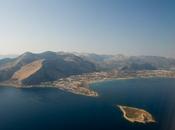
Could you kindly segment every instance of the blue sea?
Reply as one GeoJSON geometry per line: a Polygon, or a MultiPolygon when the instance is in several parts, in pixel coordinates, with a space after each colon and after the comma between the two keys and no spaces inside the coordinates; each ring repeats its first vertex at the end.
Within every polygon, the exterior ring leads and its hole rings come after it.
{"type": "Polygon", "coordinates": [[[11,87],[0,87],[0,130],[175,130],[175,79],[157,78],[153,78],[149,79],[139,79],[119,80],[109,81],[92,84],[91,88],[97,91],[101,95],[98,97],[88,97],[74,94],[62,91],[58,89],[52,88],[37,88],[19,89],[11,87]],[[124,119],[122,113],[115,105],[125,105],[144,109],[149,112],[153,115],[157,122],[155,123],[149,124],[131,123],[124,119]]]}

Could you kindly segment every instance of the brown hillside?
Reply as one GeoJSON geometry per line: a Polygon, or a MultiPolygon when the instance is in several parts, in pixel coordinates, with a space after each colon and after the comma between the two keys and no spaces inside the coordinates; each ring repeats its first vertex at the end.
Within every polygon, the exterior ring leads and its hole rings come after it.
{"type": "Polygon", "coordinates": [[[12,80],[16,80],[21,81],[29,77],[35,73],[39,70],[41,69],[43,61],[45,60],[42,59],[40,60],[38,60],[24,66],[19,70],[13,74],[12,79],[12,80]]]}

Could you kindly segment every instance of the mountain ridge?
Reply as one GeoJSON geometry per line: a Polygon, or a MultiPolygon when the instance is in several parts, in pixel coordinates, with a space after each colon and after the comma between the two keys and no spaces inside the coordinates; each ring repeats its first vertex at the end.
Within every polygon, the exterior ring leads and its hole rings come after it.
{"type": "Polygon", "coordinates": [[[122,71],[128,71],[151,70],[175,70],[175,59],[156,56],[125,56],[121,54],[115,55],[110,55],[88,54],[82,54],[78,53],[74,54],[74,53],[59,52],[45,51],[47,52],[37,53],[27,52],[15,58],[6,58],[0,60],[0,82],[8,81],[12,81],[19,84],[28,85],[39,84],[43,82],[47,82],[56,80],[74,75],[80,75],[86,73],[101,71],[117,70],[122,71]]]}
{"type": "MultiPolygon", "coordinates": [[[[25,78],[19,78],[22,79],[24,79],[19,81],[22,82],[24,84],[38,84],[42,82],[51,81],[56,80],[56,79],[68,76],[73,75],[91,72],[95,71],[95,65],[92,63],[83,59],[72,54],[73,55],[68,54],[70,55],[63,54],[65,55],[61,55],[55,52],[45,52],[37,54],[36,54],[28,52],[21,55],[16,58],[7,60],[8,61],[2,60],[0,60],[0,81],[13,80],[15,80],[14,75],[15,73],[20,72],[20,75],[24,75],[26,74],[21,74],[27,71],[19,71],[23,68],[25,68],[25,66],[28,66],[33,63],[31,62],[36,62],[40,60],[43,60],[41,68],[30,76],[25,78]]],[[[31,73],[32,69],[30,71],[30,68],[27,72],[30,73],[31,73]]],[[[18,78],[15,79],[18,80],[20,80],[18,78]]]]}

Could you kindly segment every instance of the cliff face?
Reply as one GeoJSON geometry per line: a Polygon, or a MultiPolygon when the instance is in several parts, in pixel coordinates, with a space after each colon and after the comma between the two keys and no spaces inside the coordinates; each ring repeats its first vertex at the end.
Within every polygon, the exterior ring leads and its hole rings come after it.
{"type": "Polygon", "coordinates": [[[11,59],[0,61],[0,81],[6,81],[10,80],[22,84],[27,85],[38,84],[42,82],[51,81],[64,77],[68,76],[73,75],[91,72],[95,71],[96,69],[94,64],[79,57],[74,55],[68,54],[60,54],[53,52],[45,52],[38,54],[26,53],[14,59],[11,59]]]}

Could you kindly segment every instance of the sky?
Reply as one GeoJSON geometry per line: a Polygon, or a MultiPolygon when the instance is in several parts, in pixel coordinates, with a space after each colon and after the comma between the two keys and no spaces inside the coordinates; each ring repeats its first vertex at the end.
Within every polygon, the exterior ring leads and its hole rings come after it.
{"type": "Polygon", "coordinates": [[[171,57],[175,57],[175,0],[0,0],[0,54],[20,54],[24,52],[29,51],[37,53],[45,51],[55,51],[78,52],[84,52],[104,54],[119,54],[117,53],[128,55],[151,55],[171,57]]]}

